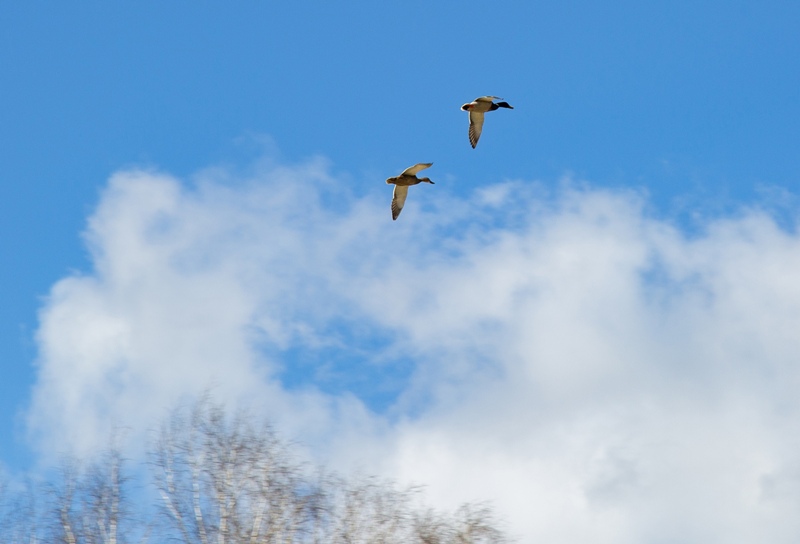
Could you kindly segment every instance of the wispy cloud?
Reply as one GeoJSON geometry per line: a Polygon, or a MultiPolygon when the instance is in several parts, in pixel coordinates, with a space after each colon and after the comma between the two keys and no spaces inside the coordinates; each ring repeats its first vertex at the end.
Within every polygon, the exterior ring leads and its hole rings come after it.
{"type": "Polygon", "coordinates": [[[741,210],[736,216],[711,220],[690,236],[670,222],[650,215],[643,194],[599,189],[566,182],[552,195],[536,184],[516,182],[489,185],[469,195],[454,196],[443,187],[413,195],[400,222],[387,221],[389,192],[356,195],[319,160],[297,165],[265,164],[240,177],[219,169],[202,173],[190,185],[156,172],[126,171],[112,177],[85,232],[95,269],[57,282],[41,312],[39,374],[28,421],[43,453],[69,446],[84,452],[104,443],[113,425],[127,426],[137,437],[179,399],[212,387],[221,401],[253,403],[272,416],[283,431],[320,448],[321,456],[341,467],[359,467],[428,485],[431,496],[444,503],[490,498],[526,541],[639,543],[660,541],[793,542],[800,534],[795,512],[800,503],[799,408],[800,364],[800,236],[757,208],[741,210]]]}

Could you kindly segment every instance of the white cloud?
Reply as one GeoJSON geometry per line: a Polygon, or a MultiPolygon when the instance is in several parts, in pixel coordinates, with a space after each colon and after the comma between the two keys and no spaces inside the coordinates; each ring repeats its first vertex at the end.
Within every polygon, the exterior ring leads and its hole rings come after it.
{"type": "Polygon", "coordinates": [[[524,541],[591,542],[795,542],[800,535],[796,512],[800,502],[800,406],[797,393],[800,382],[800,235],[779,228],[771,216],[754,208],[733,217],[711,220],[693,236],[646,212],[646,199],[638,193],[602,190],[566,182],[550,197],[536,184],[513,182],[487,186],[463,198],[438,185],[416,191],[399,221],[388,220],[389,189],[357,196],[319,160],[296,166],[265,164],[238,178],[221,170],[204,172],[190,186],[155,172],[121,172],[112,178],[86,231],[95,270],[59,281],[41,313],[39,373],[29,423],[44,452],[70,445],[84,452],[103,442],[112,425],[128,425],[135,437],[178,399],[212,386],[218,399],[258,403],[286,433],[315,445],[336,466],[365,468],[429,486],[430,496],[442,504],[490,498],[524,541]],[[385,412],[371,411],[358,399],[389,384],[400,391],[396,403],[385,412]],[[285,388],[280,380],[284,369],[305,376],[300,387],[285,388]],[[358,383],[363,372],[375,383],[358,383]],[[412,360],[410,375],[399,371],[412,360]]]}

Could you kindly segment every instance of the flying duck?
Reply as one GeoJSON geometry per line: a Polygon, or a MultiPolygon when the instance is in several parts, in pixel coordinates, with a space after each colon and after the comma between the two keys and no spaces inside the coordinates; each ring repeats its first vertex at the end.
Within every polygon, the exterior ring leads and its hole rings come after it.
{"type": "Polygon", "coordinates": [[[393,221],[396,220],[403,208],[408,192],[408,187],[423,182],[434,184],[428,177],[419,178],[415,175],[420,171],[430,167],[434,163],[419,163],[404,170],[399,176],[388,178],[385,183],[395,185],[391,207],[393,221]]]}
{"type": "Polygon", "coordinates": [[[499,108],[504,108],[513,109],[513,107],[506,102],[500,102],[494,103],[493,100],[502,100],[501,98],[493,96],[483,96],[476,99],[472,102],[464,104],[461,108],[461,110],[469,112],[469,119],[470,123],[469,130],[469,139],[473,148],[475,148],[481,135],[485,112],[497,110],[499,108]]]}

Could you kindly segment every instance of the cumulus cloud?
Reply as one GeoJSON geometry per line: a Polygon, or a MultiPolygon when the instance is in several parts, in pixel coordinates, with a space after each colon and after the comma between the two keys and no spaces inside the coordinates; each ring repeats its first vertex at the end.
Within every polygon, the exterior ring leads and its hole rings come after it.
{"type": "Polygon", "coordinates": [[[692,234],[651,212],[642,192],[598,189],[567,181],[549,193],[539,184],[514,181],[487,185],[466,196],[455,196],[442,186],[413,194],[399,222],[388,221],[389,190],[351,191],[353,181],[332,173],[324,160],[289,166],[266,162],[245,175],[210,169],[186,182],[149,170],[114,174],[89,221],[86,237],[94,269],[58,281],[40,314],[38,376],[29,417],[30,430],[44,453],[70,446],[84,453],[104,443],[111,428],[122,425],[137,437],[177,401],[211,388],[220,400],[258,405],[284,432],[313,446],[319,458],[344,469],[356,467],[427,485],[431,498],[447,507],[465,500],[490,499],[523,541],[591,542],[794,542],[800,535],[800,450],[799,357],[800,351],[800,235],[760,208],[742,209],[734,216],[708,220],[692,234]]]}

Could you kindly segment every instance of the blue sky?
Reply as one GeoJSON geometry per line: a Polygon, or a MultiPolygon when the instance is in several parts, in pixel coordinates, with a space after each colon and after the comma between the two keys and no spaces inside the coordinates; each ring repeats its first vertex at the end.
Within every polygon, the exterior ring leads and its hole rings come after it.
{"type": "MultiPolygon", "coordinates": [[[[721,532],[721,513],[705,525],[677,507],[680,485],[661,478],[665,465],[690,481],[703,455],[677,462],[652,443],[690,444],[706,430],[744,427],[761,446],[728,468],[750,467],[773,508],[747,520],[753,534],[792,542],[800,528],[787,522],[768,535],[770,520],[800,496],[800,461],[780,438],[795,414],[797,297],[796,262],[800,126],[799,7],[793,2],[576,2],[499,4],[406,2],[385,4],[150,2],[15,3],[0,7],[0,119],[2,298],[0,309],[0,462],[16,473],[50,457],[58,442],[88,449],[112,422],[144,426],[123,420],[146,399],[154,399],[153,418],[171,403],[212,385],[224,399],[261,399],[287,432],[322,447],[345,468],[353,457],[342,436],[362,443],[363,465],[431,484],[434,497],[512,495],[514,475],[499,473],[478,485],[452,485],[488,459],[540,479],[541,489],[584,489],[582,499],[552,498],[580,509],[570,527],[532,522],[524,511],[508,513],[520,534],[580,540],[582,531],[616,541],[645,541],[662,526],[658,510],[683,518],[691,539],[721,532]],[[403,215],[392,224],[386,178],[417,162],[431,162],[434,185],[412,188],[403,215]],[[489,113],[478,149],[470,149],[462,104],[485,93],[505,97],[516,109],[489,113]],[[470,443],[467,421],[496,433],[498,451],[470,443]],[[538,422],[504,428],[491,420],[522,411],[538,422]],[[666,498],[649,503],[635,492],[640,484],[666,498]],[[702,406],[704,416],[687,427],[683,416],[702,406]],[[452,472],[414,454],[432,451],[452,472]],[[635,437],[660,422],[669,434],[635,437]],[[484,410],[480,399],[507,407],[484,410]],[[565,428],[578,438],[559,441],[565,428]]],[[[707,482],[710,500],[731,494],[724,467],[707,482]]],[[[717,444],[736,444],[734,431],[707,439],[717,444]]],[[[521,494],[519,505],[544,500],[521,494]]]]}

